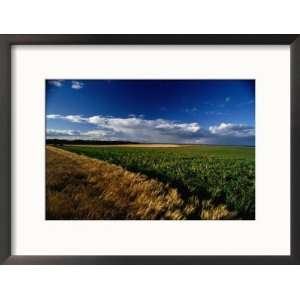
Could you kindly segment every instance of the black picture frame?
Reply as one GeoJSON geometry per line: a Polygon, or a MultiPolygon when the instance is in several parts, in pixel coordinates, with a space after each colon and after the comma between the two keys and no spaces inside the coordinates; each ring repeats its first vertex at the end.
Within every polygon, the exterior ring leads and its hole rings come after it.
{"type": "Polygon", "coordinates": [[[141,264],[150,265],[154,264],[159,265],[228,264],[300,264],[300,186],[299,182],[300,176],[300,118],[296,116],[300,116],[300,35],[270,35],[194,35],[151,35],[0,35],[0,147],[1,151],[0,160],[0,263],[5,264],[20,264],[24,265],[31,264],[39,265],[44,264],[74,264],[78,265],[89,264],[134,265],[141,264]],[[102,45],[290,45],[291,75],[291,194],[291,228],[291,255],[285,256],[183,256],[71,256],[26,256],[12,255],[11,250],[11,173],[11,150],[11,130],[13,122],[11,115],[11,46],[16,45],[96,45],[102,45]]]}

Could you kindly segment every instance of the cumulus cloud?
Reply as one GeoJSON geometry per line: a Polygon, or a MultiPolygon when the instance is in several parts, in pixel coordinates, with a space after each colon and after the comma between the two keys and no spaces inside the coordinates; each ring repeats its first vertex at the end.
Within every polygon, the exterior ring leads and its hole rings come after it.
{"type": "MultiPolygon", "coordinates": [[[[159,119],[149,120],[145,119],[140,116],[132,116],[125,118],[120,118],[97,115],[88,117],[84,117],[80,115],[69,115],[65,116],[56,114],[46,116],[49,120],[58,119],[65,120],[70,122],[88,124],[94,126],[94,130],[77,132],[65,130],[58,132],[57,136],[75,136],[93,139],[118,140],[127,140],[140,142],[167,143],[220,143],[224,144],[229,143],[233,144],[243,139],[245,144],[254,142],[255,131],[253,127],[241,124],[223,123],[215,126],[211,126],[207,129],[202,127],[199,123],[195,122],[187,123],[163,119],[159,119]]],[[[54,136],[56,132],[52,131],[49,136],[54,136]]]]}
{"type": "Polygon", "coordinates": [[[64,80],[48,80],[49,84],[56,87],[62,87],[63,85],[64,80]]]}
{"type": "Polygon", "coordinates": [[[215,126],[210,126],[209,129],[210,132],[215,135],[225,136],[242,137],[248,137],[255,136],[255,130],[253,127],[241,124],[223,123],[219,124],[221,125],[215,126]]]}
{"type": "Polygon", "coordinates": [[[101,139],[107,136],[109,136],[109,133],[103,130],[91,130],[89,131],[83,132],[82,131],[81,136],[85,136],[97,139],[101,139]]]}
{"type": "Polygon", "coordinates": [[[83,131],[77,130],[57,129],[47,129],[46,136],[47,134],[47,138],[54,139],[69,139],[76,140],[74,139],[93,140],[104,140],[102,139],[109,140],[114,140],[114,138],[109,136],[106,131],[98,130],[83,131]]]}
{"type": "Polygon", "coordinates": [[[65,119],[75,123],[80,123],[84,121],[84,119],[79,115],[69,115],[65,117],[65,119]]]}
{"type": "Polygon", "coordinates": [[[50,114],[46,116],[48,120],[49,119],[58,119],[65,120],[76,123],[81,123],[85,121],[85,118],[81,118],[83,117],[79,115],[69,115],[65,116],[57,114],[50,114]]]}
{"type": "Polygon", "coordinates": [[[49,114],[48,116],[47,114],[47,119],[58,119],[62,116],[61,115],[57,114],[49,114]]]}
{"type": "Polygon", "coordinates": [[[202,129],[198,123],[181,123],[163,119],[147,120],[142,118],[143,116],[123,118],[118,118],[95,115],[97,116],[85,117],[78,115],[69,115],[65,116],[56,114],[47,115],[47,119],[53,120],[54,119],[58,119],[76,123],[83,123],[96,126],[95,130],[90,131],[83,133],[81,131],[80,135],[90,136],[94,138],[97,137],[101,138],[126,140],[150,142],[192,142],[193,137],[201,137],[206,134],[204,129],[202,129]]]}
{"type": "Polygon", "coordinates": [[[84,84],[83,82],[77,81],[72,81],[72,86],[71,84],[72,89],[79,90],[83,88],[84,84]]]}
{"type": "Polygon", "coordinates": [[[76,130],[72,130],[54,129],[47,129],[47,136],[50,137],[63,137],[78,136],[80,135],[80,131],[76,130]]]}

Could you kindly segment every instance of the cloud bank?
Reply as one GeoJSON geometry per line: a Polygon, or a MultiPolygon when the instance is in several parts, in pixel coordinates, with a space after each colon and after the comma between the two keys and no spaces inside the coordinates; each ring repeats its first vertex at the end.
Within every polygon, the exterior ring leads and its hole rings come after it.
{"type": "Polygon", "coordinates": [[[223,136],[242,137],[246,137],[253,136],[255,135],[255,131],[253,127],[240,124],[224,123],[219,124],[221,125],[215,126],[211,126],[209,127],[209,131],[213,134],[223,136]]]}
{"type": "Polygon", "coordinates": [[[80,115],[65,115],[53,114],[47,116],[47,120],[62,120],[74,123],[79,123],[92,125],[95,129],[86,131],[78,130],[52,129],[47,129],[47,138],[85,139],[102,140],[121,140],[152,143],[169,143],[196,144],[200,143],[213,144],[227,144],[254,145],[255,135],[255,131],[254,127],[241,124],[223,123],[207,128],[202,127],[199,123],[195,122],[190,123],[176,122],[171,120],[161,119],[147,120],[140,116],[130,116],[126,118],[109,117],[97,115],[88,117],[84,117],[80,115]]]}

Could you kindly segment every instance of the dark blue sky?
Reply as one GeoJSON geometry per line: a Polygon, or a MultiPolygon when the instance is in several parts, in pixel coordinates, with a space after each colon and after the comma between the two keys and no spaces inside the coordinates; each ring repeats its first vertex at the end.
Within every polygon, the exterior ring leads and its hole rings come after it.
{"type": "Polygon", "coordinates": [[[255,115],[255,80],[250,80],[46,80],[46,104],[48,137],[108,139],[127,139],[140,141],[161,142],[195,143],[248,144],[254,144],[255,115]],[[101,119],[95,121],[96,116],[101,119]],[[179,132],[177,137],[175,131],[179,132]]]}

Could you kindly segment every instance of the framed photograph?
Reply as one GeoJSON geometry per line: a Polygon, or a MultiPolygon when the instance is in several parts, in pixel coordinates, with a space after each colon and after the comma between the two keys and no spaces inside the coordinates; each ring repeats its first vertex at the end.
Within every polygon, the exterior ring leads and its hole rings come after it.
{"type": "Polygon", "coordinates": [[[297,154],[300,150],[299,122],[297,116],[300,112],[300,36],[296,35],[1,35],[0,40],[0,94],[1,98],[0,121],[1,144],[0,193],[0,258],[3,264],[300,264],[300,212],[298,179],[300,167],[297,154]]]}

